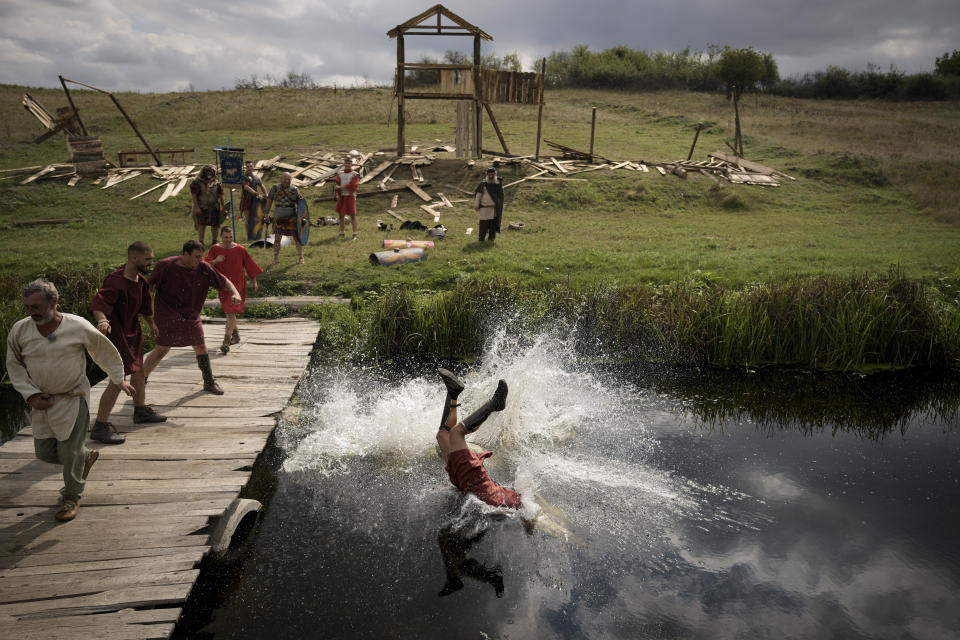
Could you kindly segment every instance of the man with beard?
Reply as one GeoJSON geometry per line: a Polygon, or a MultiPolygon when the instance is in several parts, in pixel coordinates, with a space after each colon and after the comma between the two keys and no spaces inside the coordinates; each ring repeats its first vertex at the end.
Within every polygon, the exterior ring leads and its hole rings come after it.
{"type": "Polygon", "coordinates": [[[77,514],[86,478],[100,452],[87,450],[84,444],[89,420],[88,398],[90,385],[86,375],[86,352],[107,374],[111,383],[129,395],[133,395],[135,389],[124,381],[124,366],[120,355],[112,343],[83,318],[57,311],[58,293],[53,283],[43,280],[34,280],[23,289],[23,302],[29,316],[15,323],[8,334],[6,363],[11,383],[31,407],[30,419],[34,440],[36,457],[42,461],[63,466],[64,487],[61,491],[62,502],[55,516],[60,521],[72,520],[77,514]]]}
{"type": "Polygon", "coordinates": [[[279,257],[283,235],[290,235],[294,238],[298,254],[298,264],[304,264],[303,247],[297,225],[297,208],[302,197],[298,189],[292,185],[292,175],[284,172],[281,176],[281,183],[273,185],[269,192],[264,210],[264,219],[268,216],[273,208],[274,234],[274,257],[271,266],[279,264],[279,257]]]}
{"type": "Polygon", "coordinates": [[[211,227],[211,238],[216,239],[216,230],[219,226],[223,216],[224,198],[224,193],[222,185],[217,177],[215,168],[211,165],[205,165],[201,170],[197,179],[192,182],[190,186],[193,202],[193,215],[199,234],[199,242],[203,245],[206,226],[211,227]]]}
{"type": "Polygon", "coordinates": [[[495,239],[496,233],[500,232],[504,198],[503,187],[494,167],[487,168],[485,180],[481,181],[474,193],[475,197],[474,206],[478,213],[479,221],[479,241],[483,242],[488,234],[491,242],[495,239]]]}
{"type": "MultiPolygon", "coordinates": [[[[145,378],[143,368],[144,338],[140,322],[141,315],[147,320],[152,336],[156,338],[158,331],[154,320],[149,285],[145,276],[149,273],[154,259],[153,249],[146,242],[136,241],[127,248],[127,263],[107,276],[92,302],[91,307],[99,331],[109,338],[120,354],[124,364],[124,374],[130,376],[130,383],[135,390],[133,423],[153,423],[166,421],[166,417],[160,416],[150,407],[145,404],[145,378]]],[[[126,440],[108,420],[120,392],[120,387],[110,381],[101,397],[96,420],[91,430],[91,438],[107,444],[121,444],[126,440]]]]}
{"type": "Polygon", "coordinates": [[[156,337],[156,347],[145,357],[143,374],[147,377],[173,347],[191,346],[195,352],[198,365],[202,374],[204,391],[217,395],[224,393],[213,377],[200,315],[209,288],[229,290],[231,303],[239,306],[242,300],[234,284],[203,260],[203,245],[195,240],[189,240],[182,246],[182,254],[158,261],[149,279],[150,286],[155,287],[156,319],[159,331],[156,337]]]}

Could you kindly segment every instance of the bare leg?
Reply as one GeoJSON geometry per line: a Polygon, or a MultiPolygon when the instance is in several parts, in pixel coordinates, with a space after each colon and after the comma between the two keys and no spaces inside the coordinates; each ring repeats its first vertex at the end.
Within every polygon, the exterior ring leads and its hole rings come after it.
{"type": "Polygon", "coordinates": [[[303,245],[300,243],[298,238],[296,245],[298,256],[298,264],[304,264],[305,262],[303,253],[304,249],[303,245]]]}
{"type": "Polygon", "coordinates": [[[355,240],[357,237],[357,224],[356,215],[352,215],[354,216],[351,216],[351,223],[352,227],[353,237],[355,240]]]}
{"type": "Polygon", "coordinates": [[[273,246],[274,250],[274,257],[272,265],[277,265],[279,262],[279,257],[281,245],[283,235],[275,231],[274,236],[274,242],[273,246]]]}
{"type": "Polygon", "coordinates": [[[339,235],[340,237],[344,237],[345,225],[345,218],[342,214],[339,217],[339,235]]]}
{"type": "Polygon", "coordinates": [[[133,398],[135,407],[140,407],[145,406],[145,375],[143,369],[142,369],[130,375],[130,384],[134,387],[135,391],[133,398]]]}
{"type": "Polygon", "coordinates": [[[103,392],[99,403],[96,421],[104,423],[108,422],[110,414],[115,404],[120,392],[120,387],[109,381],[107,386],[103,392]]]}
{"type": "Polygon", "coordinates": [[[441,451],[445,461],[450,453],[454,451],[469,448],[465,440],[466,430],[458,420],[456,404],[456,400],[450,399],[450,411],[444,425],[446,429],[442,428],[438,430],[436,438],[441,451]]]}
{"type": "Polygon", "coordinates": [[[220,351],[222,354],[226,354],[230,351],[231,339],[234,330],[236,330],[237,322],[236,314],[226,314],[225,333],[222,343],[220,347],[220,351]]]}
{"type": "Polygon", "coordinates": [[[170,347],[158,345],[156,345],[153,350],[148,353],[144,360],[144,364],[142,370],[145,377],[149,376],[159,363],[170,351],[170,347]]]}
{"type": "Polygon", "coordinates": [[[208,353],[205,343],[202,343],[198,345],[193,345],[192,347],[197,355],[204,355],[208,353]]]}
{"type": "Polygon", "coordinates": [[[202,245],[204,242],[205,232],[206,226],[204,225],[198,225],[199,235],[199,241],[202,245]]]}

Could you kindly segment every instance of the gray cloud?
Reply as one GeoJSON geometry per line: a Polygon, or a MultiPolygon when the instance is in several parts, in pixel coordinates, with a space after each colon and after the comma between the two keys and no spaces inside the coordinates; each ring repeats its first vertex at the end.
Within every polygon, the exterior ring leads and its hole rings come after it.
{"type": "MultiPolygon", "coordinates": [[[[328,0],[155,2],[108,0],[7,0],[0,7],[0,65],[3,82],[54,87],[59,73],[111,89],[169,91],[193,86],[199,89],[230,87],[238,77],[307,73],[320,83],[391,82],[396,45],[385,32],[429,7],[430,2],[359,0],[346,4],[328,0]]],[[[519,52],[528,66],[541,56],[584,43],[596,51],[620,44],[650,50],[706,49],[710,44],[749,46],[774,53],[784,75],[820,69],[832,64],[858,69],[869,63],[911,71],[930,70],[936,56],[957,47],[960,34],[960,3],[947,0],[922,0],[912,3],[867,0],[763,2],[759,0],[731,0],[721,3],[693,0],[680,4],[643,0],[600,0],[588,4],[568,0],[519,2],[498,0],[483,3],[449,0],[447,7],[493,35],[496,42],[484,44],[484,52],[519,52]]],[[[470,50],[469,38],[407,38],[408,59],[441,54],[447,49],[470,50]]]]}

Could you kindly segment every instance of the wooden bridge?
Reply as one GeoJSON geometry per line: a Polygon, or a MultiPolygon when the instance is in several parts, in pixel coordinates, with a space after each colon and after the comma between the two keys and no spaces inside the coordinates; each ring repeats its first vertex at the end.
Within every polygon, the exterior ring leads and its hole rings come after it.
{"type": "MultiPolygon", "coordinates": [[[[212,547],[211,532],[249,479],[254,464],[305,369],[318,332],[317,322],[298,317],[279,320],[240,323],[241,342],[224,357],[213,349],[222,341],[223,324],[205,324],[214,374],[226,393],[222,397],[203,393],[200,372],[191,348],[173,349],[149,378],[146,401],[169,418],[166,423],[134,425],[131,400],[122,395],[110,420],[128,437],[122,446],[91,444],[102,452],[91,471],[76,520],[62,524],[54,520],[62,479],[60,468],[35,459],[32,433],[28,427],[0,448],[0,637],[21,640],[66,637],[124,639],[169,638],[197,576],[199,562],[212,547]]],[[[104,382],[91,391],[91,415],[95,415],[104,382]]]]}

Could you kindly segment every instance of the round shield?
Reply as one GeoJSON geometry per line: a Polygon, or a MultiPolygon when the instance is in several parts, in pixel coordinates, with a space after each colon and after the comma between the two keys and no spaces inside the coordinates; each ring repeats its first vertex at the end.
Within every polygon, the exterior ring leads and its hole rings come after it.
{"type": "Polygon", "coordinates": [[[297,229],[301,245],[305,245],[308,243],[310,232],[309,208],[305,199],[301,198],[298,203],[297,212],[297,229]]]}

